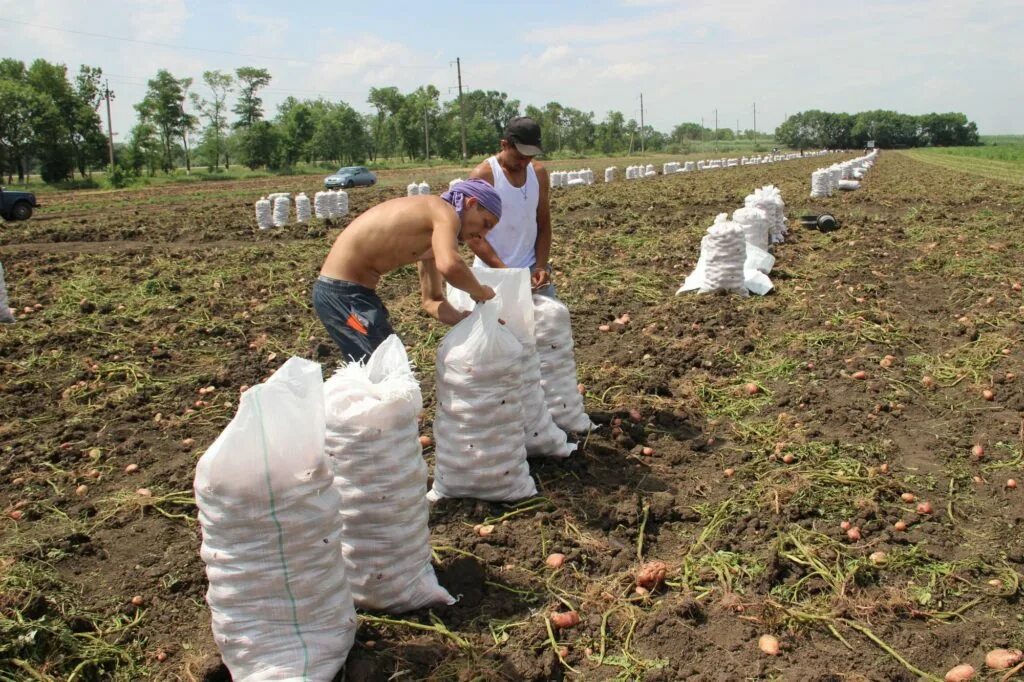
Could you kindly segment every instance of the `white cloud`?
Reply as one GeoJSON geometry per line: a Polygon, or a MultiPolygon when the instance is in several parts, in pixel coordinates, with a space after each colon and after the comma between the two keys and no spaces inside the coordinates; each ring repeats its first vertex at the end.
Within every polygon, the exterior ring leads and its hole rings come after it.
{"type": "Polygon", "coordinates": [[[184,26],[189,16],[184,0],[133,0],[129,16],[129,23],[133,30],[129,35],[136,39],[146,41],[170,42],[179,37],[183,34],[184,26]]]}

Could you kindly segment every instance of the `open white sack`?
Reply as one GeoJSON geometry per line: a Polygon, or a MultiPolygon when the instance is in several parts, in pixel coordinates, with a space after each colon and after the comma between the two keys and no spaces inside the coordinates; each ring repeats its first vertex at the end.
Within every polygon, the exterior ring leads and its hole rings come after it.
{"type": "Polygon", "coordinates": [[[334,486],[343,500],[340,512],[342,554],[355,605],[359,608],[401,613],[425,607],[452,604],[455,600],[438,583],[431,562],[430,534],[428,526],[429,504],[426,498],[428,472],[418,437],[418,416],[423,406],[420,388],[399,337],[393,334],[375,350],[366,363],[345,364],[323,385],[326,411],[326,452],[334,474],[334,486]]]}
{"type": "MultiPolygon", "coordinates": [[[[542,382],[541,362],[535,335],[536,325],[529,270],[524,268],[497,268],[475,267],[473,271],[479,282],[495,289],[499,316],[523,347],[520,362],[524,427],[527,456],[567,457],[576,449],[576,445],[568,443],[566,434],[553,420],[546,403],[542,382]]],[[[449,285],[445,295],[456,310],[472,311],[476,304],[467,293],[449,285]]]]}
{"type": "Polygon", "coordinates": [[[292,357],[264,383],[243,392],[237,414],[197,463],[194,487],[203,535],[201,554],[209,582],[207,601],[211,610],[214,639],[234,680],[249,682],[292,680],[329,681],[342,667],[354,640],[357,622],[341,556],[339,512],[342,504],[324,455],[325,417],[320,364],[292,357]]]}
{"type": "Polygon", "coordinates": [[[435,501],[441,498],[472,498],[490,501],[513,501],[536,495],[536,486],[529,473],[524,433],[520,371],[522,347],[513,334],[499,322],[497,303],[490,301],[476,307],[470,315],[452,328],[437,348],[436,411],[434,421],[435,458],[436,462],[434,480],[428,499],[435,501]]]}
{"type": "Polygon", "coordinates": [[[539,295],[533,295],[537,346],[540,359],[541,385],[548,410],[557,426],[571,433],[585,433],[595,428],[584,408],[583,396],[579,394],[570,313],[566,305],[555,298],[539,295]]]}

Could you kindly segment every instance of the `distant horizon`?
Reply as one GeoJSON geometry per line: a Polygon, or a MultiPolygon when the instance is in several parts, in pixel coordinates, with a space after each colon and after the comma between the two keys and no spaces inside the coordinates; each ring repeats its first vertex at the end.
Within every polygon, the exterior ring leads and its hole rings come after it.
{"type": "Polygon", "coordinates": [[[665,134],[684,121],[713,126],[717,108],[719,128],[752,130],[756,103],[757,131],[771,134],[787,115],[811,109],[850,112],[884,109],[909,114],[963,112],[984,136],[1024,135],[1024,88],[1006,89],[1003,84],[1017,81],[1024,62],[1024,48],[1015,37],[1024,34],[1024,6],[1012,0],[997,0],[981,5],[954,3],[938,8],[921,0],[869,0],[856,6],[808,6],[793,0],[758,7],[730,1],[695,0],[684,7],[670,0],[602,0],[541,5],[528,2],[512,27],[503,7],[482,4],[471,9],[442,0],[427,8],[409,3],[349,7],[331,16],[318,3],[292,2],[285,14],[269,0],[203,4],[187,0],[98,0],[88,6],[76,0],[0,0],[7,27],[3,55],[30,63],[35,57],[66,64],[72,77],[81,63],[102,68],[116,97],[112,104],[115,139],[125,139],[136,119],[134,108],[159,68],[194,80],[193,91],[206,95],[201,79],[203,70],[231,71],[246,64],[269,69],[273,79],[263,95],[267,119],[287,96],[341,100],[366,114],[369,88],[395,86],[404,92],[433,83],[445,102],[456,97],[456,56],[461,58],[464,89],[499,90],[526,105],[542,106],[552,100],[593,114],[599,122],[610,109],[640,121],[640,93],[644,95],[644,122],[665,134]]]}

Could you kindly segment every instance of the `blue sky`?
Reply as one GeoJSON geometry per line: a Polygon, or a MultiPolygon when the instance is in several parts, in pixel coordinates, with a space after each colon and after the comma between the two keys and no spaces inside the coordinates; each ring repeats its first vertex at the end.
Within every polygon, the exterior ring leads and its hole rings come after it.
{"type": "Polygon", "coordinates": [[[731,0],[630,0],[550,3],[360,2],[338,3],[311,2],[151,0],[0,0],[4,36],[0,56],[27,60],[40,57],[77,67],[82,63],[103,67],[116,94],[113,128],[122,138],[134,122],[133,104],[143,97],[145,82],[159,67],[200,82],[202,71],[250,65],[268,67],[274,78],[264,97],[269,115],[285,96],[339,98],[364,111],[368,87],[394,85],[406,91],[431,82],[448,98],[457,80],[451,61],[461,56],[466,87],[504,90],[522,102],[540,105],[552,100],[603,116],[611,108],[639,117],[639,93],[643,92],[648,122],[665,132],[682,121],[712,121],[717,108],[720,126],[750,128],[756,101],[759,130],[771,130],[789,113],[814,108],[843,112],[882,108],[907,112],[962,111],[978,123],[983,134],[1023,133],[1024,1],[988,0],[984,3],[925,0],[865,0],[855,3],[811,3],[794,0],[754,3],[731,0]],[[110,35],[139,41],[111,40],[86,33],[110,35]]]}

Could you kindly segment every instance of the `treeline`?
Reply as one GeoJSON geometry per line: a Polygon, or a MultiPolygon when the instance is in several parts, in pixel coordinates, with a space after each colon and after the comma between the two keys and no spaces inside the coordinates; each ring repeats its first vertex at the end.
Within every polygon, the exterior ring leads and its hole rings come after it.
{"type": "Polygon", "coordinates": [[[22,61],[3,58],[0,62],[0,171],[7,175],[16,173],[21,181],[32,169],[36,169],[45,181],[58,181],[71,177],[77,169],[83,176],[92,168],[106,165],[107,139],[103,132],[97,110],[103,97],[100,69],[85,66],[70,80],[64,66],[37,60],[27,67],[22,61]]]}
{"type": "Polygon", "coordinates": [[[774,132],[777,144],[799,149],[814,148],[860,148],[873,140],[876,146],[884,148],[934,146],[972,146],[980,143],[976,124],[968,120],[966,115],[955,112],[939,114],[935,113],[916,116],[883,110],[868,111],[856,114],[834,113],[813,110],[789,116],[774,132]]]}
{"type": "MultiPolygon", "coordinates": [[[[113,184],[129,183],[132,177],[203,165],[214,173],[237,164],[252,168],[287,169],[299,164],[357,164],[374,161],[474,157],[495,152],[505,123],[514,116],[526,114],[541,123],[546,153],[581,155],[687,151],[694,143],[757,138],[755,131],[712,130],[696,123],[680,123],[668,134],[640,124],[615,110],[598,119],[595,114],[551,101],[542,107],[526,105],[502,92],[477,90],[465,93],[461,104],[456,98],[442,103],[439,90],[430,84],[405,93],[394,87],[370,88],[367,101],[372,113],[361,113],[345,102],[289,97],[268,117],[261,94],[273,81],[267,69],[245,66],[230,72],[207,70],[199,82],[160,69],[148,82],[144,97],[134,105],[139,120],[115,147],[115,164],[107,176],[113,184]]],[[[109,165],[107,138],[99,112],[105,96],[100,68],[84,66],[72,78],[65,66],[37,59],[30,66],[13,59],[0,60],[0,173],[24,177],[38,171],[47,183],[73,179],[109,165]]],[[[977,128],[962,114],[933,114],[915,117],[881,110],[853,115],[810,111],[791,116],[778,129],[773,143],[798,148],[826,147],[831,148],[859,147],[872,138],[880,146],[961,145],[978,143],[977,128]]]]}
{"type": "MultiPolygon", "coordinates": [[[[683,151],[692,142],[756,137],[753,131],[712,130],[693,123],[681,123],[668,135],[611,110],[600,121],[594,114],[551,101],[542,107],[523,105],[503,92],[476,90],[465,93],[461,107],[458,99],[442,102],[437,88],[427,85],[405,93],[394,87],[370,88],[367,103],[373,112],[362,114],[345,102],[289,97],[268,117],[261,94],[273,79],[266,69],[242,66],[233,72],[205,71],[198,82],[160,69],[148,82],[144,97],[134,105],[139,120],[115,146],[115,164],[107,177],[115,184],[128,183],[134,177],[202,165],[214,172],[239,164],[250,168],[287,169],[299,163],[353,164],[387,159],[422,160],[439,157],[453,160],[493,153],[505,124],[511,117],[526,114],[540,121],[548,154],[618,154],[640,151],[683,151]],[[465,150],[460,128],[465,115],[465,150]]],[[[27,67],[23,62],[7,58],[0,63],[0,172],[22,179],[36,171],[49,183],[73,179],[109,165],[106,131],[100,120],[104,94],[101,69],[84,65],[72,78],[64,65],[37,60],[27,67]]]]}

